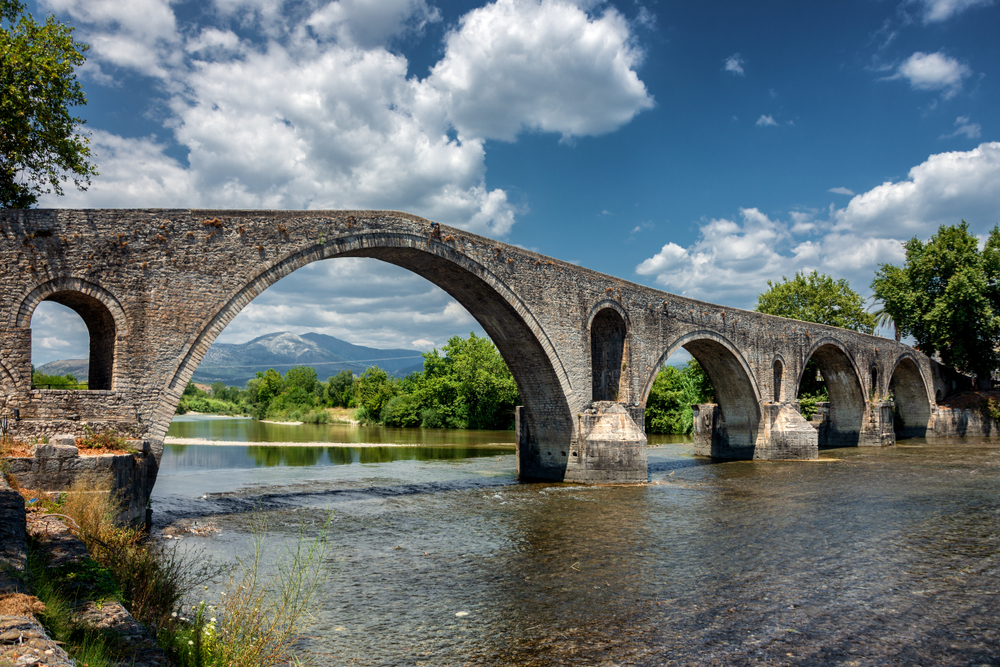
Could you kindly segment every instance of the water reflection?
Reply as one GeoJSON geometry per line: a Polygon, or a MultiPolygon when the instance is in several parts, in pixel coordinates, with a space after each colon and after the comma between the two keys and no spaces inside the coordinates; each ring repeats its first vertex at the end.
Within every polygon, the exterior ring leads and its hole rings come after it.
{"type": "Polygon", "coordinates": [[[496,443],[514,443],[513,431],[461,430],[408,428],[394,428],[345,424],[303,424],[295,425],[270,423],[248,418],[231,418],[200,415],[181,415],[175,416],[167,432],[167,437],[186,438],[196,438],[217,441],[258,442],[320,442],[428,445],[432,446],[477,445],[496,443]]]}
{"type": "Polygon", "coordinates": [[[164,446],[165,455],[161,463],[161,475],[183,469],[192,470],[271,467],[281,466],[306,467],[388,463],[396,461],[435,461],[511,455],[512,447],[503,445],[416,447],[411,446],[327,447],[318,446],[218,445],[187,445],[169,444],[164,446]]]}

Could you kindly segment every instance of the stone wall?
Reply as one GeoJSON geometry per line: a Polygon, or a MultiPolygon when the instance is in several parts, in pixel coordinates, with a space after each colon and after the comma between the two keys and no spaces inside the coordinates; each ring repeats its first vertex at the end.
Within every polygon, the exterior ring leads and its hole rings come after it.
{"type": "Polygon", "coordinates": [[[81,456],[77,448],[69,443],[74,440],[70,437],[57,437],[52,439],[53,444],[36,445],[31,458],[6,458],[7,473],[14,477],[20,487],[45,492],[69,491],[76,480],[84,480],[89,477],[97,481],[108,476],[124,507],[118,521],[134,523],[146,523],[147,505],[156,478],[157,464],[147,441],[135,441],[138,452],[133,454],[81,456]]]}
{"type": "Polygon", "coordinates": [[[938,407],[935,412],[933,428],[929,435],[935,437],[997,437],[1000,433],[1000,425],[988,415],[979,410],[967,409],[963,410],[943,407],[938,407]]]}

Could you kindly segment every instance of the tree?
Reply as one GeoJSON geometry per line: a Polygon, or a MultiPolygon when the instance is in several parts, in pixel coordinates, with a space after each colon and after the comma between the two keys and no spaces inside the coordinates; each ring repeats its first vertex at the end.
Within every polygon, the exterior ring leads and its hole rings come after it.
{"type": "Polygon", "coordinates": [[[367,420],[377,422],[381,420],[382,410],[391,398],[397,394],[396,387],[386,371],[376,366],[371,366],[363,374],[354,381],[353,392],[359,407],[365,408],[367,420]]]}
{"type": "Polygon", "coordinates": [[[767,282],[769,289],[758,296],[757,311],[783,317],[844,328],[870,334],[874,332],[876,325],[875,317],[864,310],[862,297],[851,288],[846,279],[836,280],[829,276],[814,271],[807,275],[796,272],[794,279],[790,280],[783,276],[780,283],[767,282]]]}
{"type": "Polygon", "coordinates": [[[91,156],[88,138],[79,134],[76,129],[86,121],[70,114],[69,107],[86,104],[84,92],[75,75],[75,68],[83,64],[88,46],[73,40],[71,27],[59,23],[51,15],[42,26],[35,22],[20,0],[0,0],[0,208],[26,208],[36,203],[38,195],[52,192],[62,194],[62,184],[71,177],[75,186],[84,191],[98,171],[87,161],[91,156]]]}
{"type": "Polygon", "coordinates": [[[904,243],[906,258],[903,266],[881,264],[871,285],[875,297],[881,301],[902,335],[912,336],[920,350],[929,355],[939,354],[943,362],[964,372],[976,375],[982,388],[989,388],[991,375],[1000,361],[997,348],[1000,343],[1000,229],[996,225],[987,238],[984,249],[980,252],[978,238],[969,232],[968,224],[963,220],[960,225],[944,226],[926,243],[914,238],[904,243]]]}
{"type": "Polygon", "coordinates": [[[645,413],[646,433],[690,434],[693,428],[693,411],[691,405],[714,402],[714,390],[703,368],[696,359],[691,358],[683,369],[667,366],[661,368],[655,380],[647,401],[645,413]]]}

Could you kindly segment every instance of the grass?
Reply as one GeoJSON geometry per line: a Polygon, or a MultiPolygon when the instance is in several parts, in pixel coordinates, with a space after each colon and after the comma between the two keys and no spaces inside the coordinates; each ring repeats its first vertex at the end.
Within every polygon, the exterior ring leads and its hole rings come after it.
{"type": "MultiPolygon", "coordinates": [[[[252,550],[249,556],[238,559],[237,572],[230,578],[219,605],[207,608],[203,601],[197,608],[190,625],[174,635],[174,645],[182,665],[193,667],[236,667],[247,665],[266,667],[289,664],[304,664],[295,655],[295,647],[313,614],[324,577],[327,543],[323,536],[308,540],[303,534],[271,567],[267,576],[263,573],[268,532],[265,514],[258,512],[251,517],[252,550]]],[[[323,534],[329,526],[328,522],[323,528],[323,534]]]]}
{"type": "Polygon", "coordinates": [[[238,560],[218,605],[209,608],[202,601],[189,618],[181,612],[183,604],[197,589],[221,574],[223,569],[199,558],[200,554],[182,554],[178,550],[151,543],[143,531],[114,523],[120,509],[117,497],[111,491],[110,476],[92,476],[78,480],[66,494],[38,494],[21,490],[31,505],[72,518],[72,530],[86,545],[91,557],[80,562],[58,568],[48,567],[35,543],[29,565],[36,594],[46,607],[39,617],[52,634],[82,666],[99,667],[112,664],[124,650],[116,635],[83,626],[74,620],[74,610],[84,601],[120,600],[138,621],[147,627],[178,667],[232,667],[301,664],[294,649],[313,613],[324,576],[327,544],[323,536],[329,524],[313,540],[301,536],[277,561],[269,561],[265,548],[269,541],[266,519],[261,512],[251,516],[252,544],[250,554],[238,560]]]}

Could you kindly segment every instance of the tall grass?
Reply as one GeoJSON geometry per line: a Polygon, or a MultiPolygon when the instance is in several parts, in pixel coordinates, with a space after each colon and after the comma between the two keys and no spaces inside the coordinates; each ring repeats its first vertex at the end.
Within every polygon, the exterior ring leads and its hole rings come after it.
{"type": "MultiPolygon", "coordinates": [[[[238,559],[218,605],[210,609],[202,602],[190,619],[182,611],[183,603],[200,587],[222,575],[222,569],[198,556],[151,543],[144,531],[115,523],[121,509],[117,494],[111,492],[111,475],[93,475],[79,478],[59,505],[49,508],[73,519],[73,532],[84,542],[101,575],[108,573],[114,582],[103,584],[103,596],[118,597],[138,621],[149,628],[179,667],[267,667],[290,664],[307,664],[296,652],[296,645],[315,610],[325,574],[328,521],[315,539],[303,535],[278,558],[271,560],[265,548],[270,541],[265,514],[259,512],[251,516],[251,551],[238,559]]],[[[35,570],[39,597],[49,606],[42,620],[56,634],[70,640],[78,664],[102,665],[102,657],[115,654],[102,636],[81,635],[73,620],[74,590],[39,563],[35,570]]]]}
{"type": "Polygon", "coordinates": [[[156,630],[171,624],[185,594],[218,573],[218,568],[209,563],[185,559],[175,550],[151,544],[146,533],[138,528],[120,525],[115,521],[122,508],[118,496],[110,491],[112,484],[110,475],[83,476],[74,483],[63,504],[62,513],[75,520],[77,534],[85,544],[92,558],[109,569],[119,586],[124,603],[138,621],[156,630]]]}
{"type": "Polygon", "coordinates": [[[245,665],[264,667],[306,662],[296,654],[295,647],[314,614],[320,590],[325,579],[325,562],[329,551],[325,536],[329,521],[324,526],[319,536],[309,539],[300,532],[299,539],[269,566],[265,565],[268,530],[266,516],[260,511],[251,517],[252,546],[250,555],[238,559],[236,571],[229,580],[221,599],[214,611],[217,617],[205,618],[211,610],[202,603],[197,610],[190,633],[178,633],[175,644],[185,656],[184,664],[200,667],[241,667],[245,665]]]}

